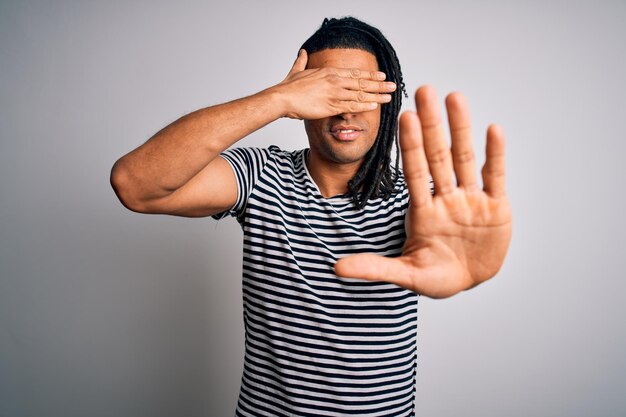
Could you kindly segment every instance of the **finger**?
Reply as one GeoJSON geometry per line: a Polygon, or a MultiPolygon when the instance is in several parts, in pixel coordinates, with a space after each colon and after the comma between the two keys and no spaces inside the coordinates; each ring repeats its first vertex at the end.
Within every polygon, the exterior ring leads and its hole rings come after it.
{"type": "Polygon", "coordinates": [[[340,101],[337,106],[337,114],[346,113],[357,113],[371,111],[377,108],[379,104],[376,102],[370,102],[348,101],[340,101]]]}
{"type": "Polygon", "coordinates": [[[497,125],[490,125],[487,131],[486,156],[486,160],[482,170],[483,184],[483,188],[486,193],[494,198],[498,198],[505,195],[505,142],[504,133],[501,127],[497,125]]]}
{"type": "Polygon", "coordinates": [[[385,281],[415,291],[411,270],[408,265],[397,258],[389,258],[372,254],[356,254],[338,260],[335,265],[335,272],[337,276],[348,278],[355,278],[376,281],[385,281]]]}
{"type": "Polygon", "coordinates": [[[396,85],[394,82],[386,81],[375,81],[369,80],[362,78],[354,79],[350,78],[339,78],[339,85],[344,88],[355,91],[361,91],[373,93],[390,93],[396,90],[396,85]]]}
{"type": "Polygon", "coordinates": [[[338,98],[341,100],[346,101],[367,102],[386,103],[390,102],[392,98],[390,94],[379,94],[369,93],[362,91],[342,90],[344,91],[338,92],[338,98]]]}
{"type": "Polygon", "coordinates": [[[308,57],[307,53],[305,49],[300,49],[300,50],[296,59],[292,67],[287,76],[288,77],[294,74],[302,71],[305,70],[308,59],[308,57]]]}
{"type": "Polygon", "coordinates": [[[450,150],[445,137],[435,91],[431,86],[425,86],[418,89],[415,96],[417,111],[422,128],[422,132],[425,152],[431,174],[433,178],[435,187],[435,194],[445,194],[451,192],[455,187],[455,181],[453,175],[453,169],[450,150]]]}
{"type": "Polygon", "coordinates": [[[381,81],[385,80],[386,74],[382,72],[378,71],[370,71],[362,70],[355,68],[334,68],[334,72],[341,77],[355,80],[362,79],[370,80],[381,81]]]}
{"type": "Polygon", "coordinates": [[[415,112],[405,112],[400,116],[399,138],[403,167],[403,171],[409,191],[411,204],[415,207],[422,207],[428,204],[432,201],[432,195],[430,189],[430,177],[426,158],[424,150],[420,122],[415,112]]]}
{"type": "Polygon", "coordinates": [[[459,93],[451,93],[446,99],[446,104],[451,136],[451,144],[453,164],[456,175],[458,185],[468,189],[473,189],[477,188],[476,168],[471,135],[471,124],[468,106],[465,97],[459,93]]]}

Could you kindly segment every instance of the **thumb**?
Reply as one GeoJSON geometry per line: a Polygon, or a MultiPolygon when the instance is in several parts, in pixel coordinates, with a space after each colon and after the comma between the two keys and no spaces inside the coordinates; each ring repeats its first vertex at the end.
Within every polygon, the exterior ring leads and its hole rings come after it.
{"type": "Polygon", "coordinates": [[[347,278],[357,278],[372,281],[384,281],[398,285],[405,288],[410,289],[412,284],[410,270],[402,261],[397,258],[390,258],[366,253],[348,256],[338,260],[335,265],[335,272],[337,276],[347,278]]]}
{"type": "Polygon", "coordinates": [[[306,67],[307,61],[308,61],[308,57],[307,53],[305,49],[300,49],[300,50],[296,59],[292,67],[287,76],[288,77],[296,73],[303,71],[306,67]]]}

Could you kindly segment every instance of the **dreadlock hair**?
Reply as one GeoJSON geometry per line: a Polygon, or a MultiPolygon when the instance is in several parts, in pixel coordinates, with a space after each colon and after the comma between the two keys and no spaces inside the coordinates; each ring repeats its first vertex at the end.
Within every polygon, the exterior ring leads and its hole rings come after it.
{"type": "Polygon", "coordinates": [[[387,75],[387,80],[395,82],[398,87],[392,94],[391,102],[382,105],[380,124],[376,139],[372,147],[365,156],[363,162],[354,176],[348,183],[349,194],[358,209],[362,209],[370,198],[387,198],[395,191],[395,184],[399,171],[399,150],[397,134],[397,125],[402,99],[401,92],[407,97],[400,66],[395,50],[389,42],[379,30],[353,17],[338,18],[325,18],[321,26],[301,47],[309,54],[327,49],[359,49],[372,53],[376,58],[380,70],[387,75]],[[390,166],[391,160],[391,153],[394,143],[396,144],[396,163],[393,172],[390,166]]]}

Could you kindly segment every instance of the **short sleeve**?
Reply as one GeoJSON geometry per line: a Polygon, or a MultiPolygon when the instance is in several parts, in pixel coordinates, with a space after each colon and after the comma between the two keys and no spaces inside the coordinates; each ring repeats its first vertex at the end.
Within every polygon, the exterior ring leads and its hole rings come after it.
{"type": "Polygon", "coordinates": [[[230,215],[230,216],[240,218],[245,209],[247,201],[270,156],[271,152],[274,148],[279,149],[275,146],[266,149],[262,148],[231,148],[221,153],[221,155],[231,166],[236,178],[237,186],[237,198],[234,206],[230,209],[212,216],[213,218],[218,220],[230,215]]]}

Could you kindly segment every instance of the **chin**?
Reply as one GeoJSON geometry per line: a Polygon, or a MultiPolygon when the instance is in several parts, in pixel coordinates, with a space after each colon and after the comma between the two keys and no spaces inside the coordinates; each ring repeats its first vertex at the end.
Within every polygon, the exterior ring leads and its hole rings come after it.
{"type": "Polygon", "coordinates": [[[366,154],[368,150],[356,149],[327,149],[328,152],[324,152],[329,158],[331,160],[337,163],[344,164],[351,164],[362,161],[366,154]]]}

